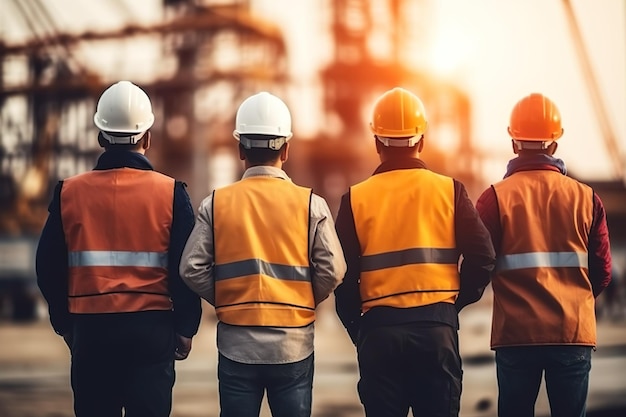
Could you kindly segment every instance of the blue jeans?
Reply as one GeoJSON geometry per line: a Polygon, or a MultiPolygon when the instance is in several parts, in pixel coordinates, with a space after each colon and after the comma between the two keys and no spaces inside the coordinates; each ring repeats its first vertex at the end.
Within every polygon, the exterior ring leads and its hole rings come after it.
{"type": "Polygon", "coordinates": [[[496,349],[497,378],[499,391],[498,402],[498,416],[503,417],[533,417],[535,405],[544,370],[545,372],[546,389],[552,417],[584,417],[586,413],[586,403],[591,365],[591,357],[592,347],[584,346],[530,346],[528,347],[510,347],[496,349]]]}
{"type": "Polygon", "coordinates": [[[299,362],[284,364],[246,364],[233,361],[220,354],[218,362],[218,377],[219,383],[220,417],[259,417],[264,392],[267,391],[268,404],[273,417],[310,417],[311,413],[314,366],[314,354],[299,362]]]}

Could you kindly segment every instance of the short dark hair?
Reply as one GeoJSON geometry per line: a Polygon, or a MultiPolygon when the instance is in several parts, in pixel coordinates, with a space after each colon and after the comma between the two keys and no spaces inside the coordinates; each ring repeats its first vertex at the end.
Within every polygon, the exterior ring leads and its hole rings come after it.
{"type": "MultiPolygon", "coordinates": [[[[268,148],[256,148],[258,147],[247,148],[240,143],[240,146],[247,160],[252,164],[262,164],[273,163],[277,161],[280,155],[280,151],[285,144],[282,145],[280,149],[276,150],[268,148]]],[[[241,139],[247,139],[253,141],[267,141],[281,138],[281,136],[258,134],[247,134],[241,135],[241,139]]]]}
{"type": "Polygon", "coordinates": [[[273,163],[277,161],[280,156],[280,150],[274,150],[267,148],[255,148],[247,149],[242,145],[240,143],[240,147],[249,163],[254,164],[264,164],[273,163]]]}
{"type": "Polygon", "coordinates": [[[415,154],[418,144],[411,147],[400,147],[384,146],[381,142],[380,147],[381,151],[388,157],[395,159],[403,159],[408,157],[412,157],[415,154]]]}

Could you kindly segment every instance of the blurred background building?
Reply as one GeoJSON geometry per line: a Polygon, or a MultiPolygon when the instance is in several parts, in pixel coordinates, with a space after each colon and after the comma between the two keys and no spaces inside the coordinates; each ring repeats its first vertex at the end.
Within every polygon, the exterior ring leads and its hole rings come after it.
{"type": "Polygon", "coordinates": [[[369,108],[377,95],[396,85],[416,92],[424,101],[430,123],[423,158],[431,168],[464,181],[474,201],[487,185],[499,180],[511,155],[505,129],[513,103],[537,87],[560,105],[566,131],[559,153],[568,165],[571,175],[591,184],[605,201],[618,272],[626,265],[625,119],[626,87],[625,6],[623,2],[568,1],[466,2],[423,0],[308,0],[304,1],[266,0],[120,0],[85,2],[66,0],[2,0],[0,14],[0,286],[3,315],[29,319],[35,312],[33,253],[54,185],[59,179],[91,169],[100,153],[92,118],[99,93],[119,79],[130,79],[144,88],[152,99],[156,118],[153,147],[147,154],[158,170],[187,182],[195,207],[210,190],[238,179],[242,171],[232,134],[236,108],[246,96],[264,89],[284,98],[293,111],[295,139],[286,170],[296,182],[309,186],[326,198],[335,214],[346,187],[370,175],[378,162],[368,124],[369,108]],[[605,22],[600,36],[582,22],[605,22]],[[614,72],[609,72],[603,60],[609,53],[614,72]],[[487,103],[499,103],[494,111],[487,103]]]}
{"type": "MultiPolygon", "coordinates": [[[[557,155],[565,160],[570,175],[591,185],[601,195],[607,210],[615,264],[614,284],[598,301],[598,317],[618,326],[601,335],[612,344],[595,367],[605,384],[592,383],[592,406],[625,398],[622,369],[626,369],[623,330],[626,325],[626,157],[626,2],[619,0],[472,0],[93,0],[0,0],[0,333],[13,336],[8,346],[38,358],[46,355],[37,343],[19,343],[22,336],[41,341],[51,332],[46,326],[21,328],[14,323],[45,319],[34,276],[34,252],[56,181],[92,169],[100,153],[93,118],[98,97],[110,84],[125,78],[138,84],[150,94],[156,118],[153,145],[147,155],[157,169],[188,183],[194,207],[215,188],[239,179],[243,169],[232,134],[236,109],[245,97],[265,89],[283,98],[292,111],[295,135],[286,171],[298,183],[309,186],[326,198],[335,215],[346,188],[370,175],[379,162],[368,127],[370,108],[376,96],[397,85],[417,92],[424,102],[429,122],[423,158],[431,169],[463,180],[474,202],[485,187],[501,178],[512,155],[506,129],[510,110],[517,100],[531,92],[542,92],[557,102],[564,119],[565,134],[557,155]]],[[[470,343],[462,343],[468,388],[464,415],[493,416],[494,379],[488,354],[489,308],[475,315],[471,309],[462,318],[470,343]]],[[[353,384],[356,373],[352,346],[321,321],[320,331],[331,331],[331,339],[320,338],[321,384],[316,387],[317,398],[338,397],[348,391],[351,414],[334,406],[326,415],[360,415],[353,384]]],[[[25,381],[44,381],[39,374],[25,374],[11,352],[0,350],[0,369],[9,369],[25,381]]],[[[7,389],[5,397],[36,409],[39,392],[23,381],[24,398],[7,389]]],[[[180,395],[198,403],[210,388],[186,383],[183,371],[180,395]]],[[[65,352],[61,342],[46,356],[51,363],[60,361],[65,352]]],[[[69,390],[47,393],[62,398],[62,407],[71,408],[69,390]]],[[[66,373],[45,380],[50,386],[67,385],[66,373]]],[[[2,387],[18,387],[6,373],[2,387]]],[[[331,301],[322,306],[331,314],[331,301]]],[[[205,415],[206,404],[197,407],[205,415]]],[[[481,302],[491,302],[487,293],[481,302]]]]}

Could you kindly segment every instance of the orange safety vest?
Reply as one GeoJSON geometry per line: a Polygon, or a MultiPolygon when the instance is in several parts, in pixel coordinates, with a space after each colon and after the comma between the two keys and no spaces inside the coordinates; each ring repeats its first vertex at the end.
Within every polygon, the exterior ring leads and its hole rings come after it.
{"type": "Polygon", "coordinates": [[[455,230],[455,200],[453,179],[425,169],[402,169],[376,174],[364,181],[351,187],[350,196],[355,225],[361,251],[360,293],[363,313],[374,307],[383,306],[402,308],[422,306],[440,302],[454,303],[458,294],[460,283],[458,269],[459,252],[456,247],[455,230]]]}
{"type": "Polygon", "coordinates": [[[168,289],[168,251],[173,212],[174,179],[153,171],[123,168],[108,170],[95,170],[65,180],[61,190],[61,211],[64,233],[68,248],[69,274],[68,291],[70,312],[79,314],[131,312],[154,310],[171,310],[172,304],[168,289]]]}
{"type": "Polygon", "coordinates": [[[494,293],[491,344],[492,348],[509,346],[569,344],[596,346],[596,332],[594,306],[595,302],[588,274],[588,238],[593,218],[593,192],[591,188],[557,172],[541,170],[518,172],[493,186],[498,202],[502,232],[502,242],[492,283],[494,293]]]}
{"type": "Polygon", "coordinates": [[[282,179],[258,176],[244,179],[229,186],[214,191],[213,202],[213,226],[215,253],[215,304],[217,316],[220,321],[233,325],[286,327],[298,327],[307,325],[315,321],[315,304],[311,280],[309,246],[310,202],[312,191],[282,179]]]}

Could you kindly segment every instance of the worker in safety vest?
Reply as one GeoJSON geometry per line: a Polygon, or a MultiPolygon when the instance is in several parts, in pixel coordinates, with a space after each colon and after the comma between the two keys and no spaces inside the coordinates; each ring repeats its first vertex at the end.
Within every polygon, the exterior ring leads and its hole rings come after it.
{"type": "Polygon", "coordinates": [[[374,104],[370,126],[381,163],[370,178],[351,187],[341,200],[336,226],[349,268],[343,282],[335,291],[337,313],[357,349],[360,377],[358,392],[367,416],[406,416],[410,407],[415,415],[458,416],[462,381],[462,371],[458,343],[458,310],[480,298],[494,267],[495,253],[488,233],[460,181],[429,170],[419,156],[425,145],[426,117],[423,104],[417,96],[404,88],[394,88],[381,95],[374,104]],[[464,255],[460,275],[458,268],[460,255],[464,255]]]}
{"type": "Polygon", "coordinates": [[[219,395],[222,416],[258,416],[265,390],[273,417],[308,417],[311,413],[314,360],[314,324],[316,307],[332,293],[345,274],[345,264],[330,210],[325,200],[308,189],[294,184],[282,169],[283,163],[287,160],[292,133],[290,111],[282,100],[266,92],[261,92],[246,99],[238,108],[234,136],[239,142],[239,158],[244,161],[246,169],[240,181],[216,190],[201,203],[196,223],[184,251],[180,267],[181,276],[189,286],[215,307],[218,320],[217,332],[219,395]]]}
{"type": "Polygon", "coordinates": [[[151,129],[154,121],[150,99],[142,89],[128,81],[121,81],[107,88],[99,99],[93,121],[99,130],[98,140],[104,151],[93,170],[58,182],[49,209],[49,216],[42,232],[37,250],[36,267],[39,287],[48,303],[51,323],[56,333],[63,336],[71,351],[71,383],[74,395],[74,410],[77,417],[118,416],[125,410],[126,415],[169,417],[172,406],[172,390],[175,378],[174,359],[185,359],[191,350],[192,338],[197,332],[201,315],[200,298],[185,285],[178,274],[179,260],[187,238],[193,227],[195,218],[185,184],[155,171],[144,153],[151,147],[151,129]]]}
{"type": "Polygon", "coordinates": [[[567,176],[564,161],[553,156],[557,148],[557,140],[562,136],[561,115],[556,105],[545,96],[535,93],[522,98],[512,109],[508,131],[512,141],[512,148],[517,157],[509,161],[504,179],[485,190],[477,202],[477,208],[492,237],[497,255],[496,271],[493,278],[493,309],[491,347],[495,351],[499,392],[498,411],[499,416],[533,416],[536,399],[544,371],[552,416],[584,416],[591,363],[591,353],[596,345],[595,299],[611,281],[611,255],[605,211],[599,197],[590,187],[567,176]]]}

